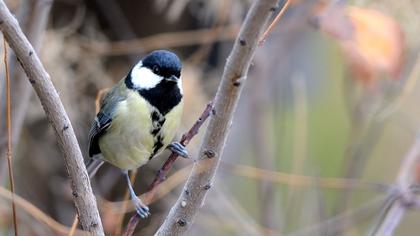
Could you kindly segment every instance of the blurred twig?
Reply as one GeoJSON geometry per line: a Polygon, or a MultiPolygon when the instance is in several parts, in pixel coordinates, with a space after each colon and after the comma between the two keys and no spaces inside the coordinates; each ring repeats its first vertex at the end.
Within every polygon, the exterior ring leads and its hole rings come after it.
{"type": "Polygon", "coordinates": [[[79,221],[78,220],[77,215],[76,213],[73,221],[73,222],[69,231],[67,235],[69,236],[73,236],[76,231],[79,221]]]}
{"type": "MultiPolygon", "coordinates": [[[[12,89],[19,92],[12,94],[11,102],[13,106],[13,108],[11,115],[13,121],[12,126],[13,133],[12,138],[12,148],[15,149],[19,140],[21,132],[28,108],[30,99],[32,92],[30,84],[27,80],[24,72],[19,65],[15,55],[13,53],[8,57],[12,79],[12,89]]],[[[42,37],[47,25],[49,13],[52,4],[52,0],[23,0],[21,4],[18,15],[18,18],[23,30],[37,52],[39,50],[42,41],[42,37]]],[[[3,173],[7,173],[6,172],[4,167],[0,160],[0,184],[4,178],[3,173]]],[[[6,148],[0,136],[0,153],[3,153],[6,148]]],[[[0,124],[0,133],[2,133],[2,128],[0,124]]]]}
{"type": "MultiPolygon", "coordinates": [[[[367,160],[373,150],[379,138],[384,130],[385,125],[390,115],[399,108],[406,97],[410,95],[418,80],[420,72],[420,58],[418,54],[416,60],[407,78],[402,84],[401,90],[388,101],[381,105],[380,109],[374,113],[372,117],[368,118],[361,118],[359,112],[353,112],[351,135],[350,144],[347,151],[348,158],[345,165],[346,170],[345,177],[350,178],[359,178],[363,171],[367,160]]],[[[344,191],[337,202],[337,211],[341,211],[347,208],[350,202],[352,194],[348,191],[344,191]]],[[[367,101],[372,99],[371,95],[367,94],[368,98],[367,101]]],[[[361,100],[360,106],[367,102],[362,100],[361,100]]]]}
{"type": "Polygon", "coordinates": [[[103,235],[103,229],[96,203],[90,184],[89,178],[84,164],[82,154],[75,135],[72,126],[57,92],[52,83],[49,75],[44,68],[34,49],[25,36],[20,28],[18,23],[2,0],[0,0],[0,28],[10,46],[14,51],[18,58],[21,65],[25,71],[41,102],[48,118],[55,131],[58,140],[64,155],[65,164],[72,181],[72,187],[74,200],[83,228],[94,235],[103,235]]]}
{"type": "Polygon", "coordinates": [[[185,61],[188,63],[194,64],[201,63],[203,59],[204,58],[210,54],[213,45],[211,44],[217,41],[221,41],[216,39],[223,36],[223,31],[224,27],[220,27],[228,23],[228,18],[230,11],[231,13],[232,2],[230,1],[221,1],[220,11],[217,12],[218,15],[216,20],[212,27],[213,31],[213,35],[207,38],[207,40],[200,43],[200,47],[185,61]]]}
{"type": "MultiPolygon", "coordinates": [[[[250,96],[251,101],[249,105],[250,129],[251,136],[252,148],[250,149],[255,160],[255,166],[261,169],[269,170],[275,168],[276,165],[274,148],[270,140],[270,128],[267,120],[269,116],[271,105],[269,96],[266,92],[268,81],[268,76],[261,76],[258,81],[253,81],[250,87],[251,91],[250,96]]],[[[257,183],[257,196],[256,200],[260,216],[260,222],[264,227],[273,228],[277,226],[276,218],[277,220],[275,207],[276,197],[276,189],[272,182],[265,179],[258,179],[257,183]]],[[[266,71],[258,71],[264,69],[258,66],[256,69],[258,74],[266,73],[266,71]]],[[[261,234],[265,234],[267,232],[260,232],[261,234]]]]}
{"type": "MultiPolygon", "coordinates": [[[[357,179],[331,178],[307,176],[274,171],[267,170],[245,165],[229,163],[222,161],[221,170],[230,174],[258,180],[262,180],[276,184],[281,184],[293,187],[312,187],[334,189],[354,189],[384,193],[389,191],[390,187],[384,184],[371,182],[367,182],[357,179]]],[[[173,189],[184,181],[188,176],[191,166],[187,166],[173,174],[166,180],[154,188],[153,197],[145,196],[149,193],[143,193],[140,197],[146,204],[150,204],[163,197],[169,193],[173,189]]],[[[110,208],[113,212],[124,213],[130,211],[134,211],[134,207],[130,202],[132,201],[109,202],[104,199],[99,199],[99,202],[102,203],[104,208],[110,208]],[[128,203],[128,208],[124,210],[123,205],[128,203]]]]}
{"type": "Polygon", "coordinates": [[[272,12],[271,9],[277,2],[277,0],[260,0],[254,2],[248,13],[234,44],[233,48],[227,60],[221,82],[215,97],[214,114],[210,117],[210,121],[200,149],[198,160],[194,164],[193,169],[188,179],[180,196],[163,223],[156,233],[156,235],[180,235],[186,232],[190,227],[198,211],[203,204],[205,196],[212,185],[212,182],[221,159],[222,154],[237,103],[251,63],[259,38],[263,32],[263,28],[272,12]]]}
{"type": "Polygon", "coordinates": [[[12,147],[12,135],[11,112],[11,94],[10,77],[9,73],[8,54],[8,46],[6,40],[7,39],[3,39],[4,54],[4,58],[3,58],[5,66],[6,90],[6,102],[7,110],[6,114],[7,132],[7,159],[9,179],[10,188],[12,193],[12,208],[13,222],[14,232],[15,236],[19,235],[18,234],[17,219],[16,212],[16,208],[14,199],[15,189],[13,169],[13,162],[12,158],[13,154],[12,147]]]}
{"type": "MultiPolygon", "coordinates": [[[[413,177],[413,169],[416,165],[416,162],[420,162],[420,135],[418,134],[415,141],[410,150],[404,158],[399,171],[396,181],[397,198],[395,198],[395,201],[392,201],[391,206],[389,206],[384,214],[379,216],[378,224],[374,226],[372,231],[371,231],[370,235],[385,236],[389,236],[393,235],[395,230],[398,226],[401,220],[404,215],[406,210],[415,205],[415,196],[410,188],[411,184],[417,184],[419,180],[413,177]]],[[[395,193],[391,190],[389,197],[390,199],[394,198],[395,193]]]]}
{"type": "MultiPolygon", "coordinates": [[[[13,194],[8,190],[0,186],[0,196],[7,199],[11,201],[13,199],[18,207],[26,212],[39,221],[50,227],[53,230],[58,233],[62,234],[66,234],[69,232],[69,228],[62,224],[56,221],[52,218],[46,214],[34,205],[28,201],[21,197],[15,194],[13,194]]],[[[83,235],[83,231],[77,230],[78,235],[83,235]]]]}
{"type": "Polygon", "coordinates": [[[411,94],[415,87],[420,77],[420,53],[417,53],[416,60],[415,58],[414,66],[408,76],[400,93],[397,97],[386,109],[378,115],[380,119],[384,119],[398,109],[405,100],[411,94]]]}
{"type": "Polygon", "coordinates": [[[94,0],[95,4],[102,14],[105,19],[119,39],[123,40],[135,38],[135,33],[131,27],[129,21],[116,0],[94,0]]]}
{"type": "Polygon", "coordinates": [[[108,55],[140,54],[149,51],[159,48],[168,48],[199,44],[225,40],[233,40],[238,32],[239,27],[235,25],[231,26],[216,27],[211,29],[205,29],[158,34],[139,39],[126,40],[110,43],[101,43],[97,42],[83,45],[89,50],[92,50],[97,53],[108,55]]]}
{"type": "MultiPolygon", "coordinates": [[[[128,40],[133,39],[137,36],[131,26],[129,21],[119,5],[118,1],[114,0],[94,0],[95,4],[102,14],[102,15],[107,22],[114,33],[117,39],[122,40],[128,40]]],[[[132,62],[137,61],[136,55],[132,54],[128,56],[132,62]]]]}
{"type": "MultiPolygon", "coordinates": [[[[307,137],[308,127],[307,123],[308,117],[307,90],[306,83],[306,79],[303,74],[297,73],[291,77],[291,84],[293,92],[293,113],[294,117],[293,134],[292,168],[292,173],[299,174],[304,172],[304,165],[307,158],[307,137]]],[[[287,203],[285,207],[285,215],[287,215],[284,220],[285,221],[284,226],[289,225],[301,212],[295,210],[302,202],[300,197],[304,196],[302,189],[296,188],[287,188],[287,203]]],[[[305,211],[303,214],[308,215],[305,211]]]]}
{"type": "Polygon", "coordinates": [[[240,204],[239,200],[230,194],[227,190],[220,187],[215,188],[213,197],[209,204],[210,204],[216,213],[222,220],[231,219],[236,221],[237,229],[236,235],[261,235],[270,236],[279,235],[279,233],[274,231],[273,229],[264,225],[261,225],[256,222],[253,216],[249,214],[245,208],[240,204]]]}
{"type": "MultiPolygon", "coordinates": [[[[372,118],[363,122],[356,122],[354,119],[351,123],[350,138],[345,155],[344,165],[343,166],[345,170],[344,177],[352,179],[360,178],[363,173],[365,166],[381,135],[384,130],[385,124],[385,120],[380,120],[372,118]]],[[[352,194],[349,189],[344,189],[337,198],[335,209],[335,213],[341,212],[348,208],[351,200],[352,194]]]]}
{"type": "MultiPolygon", "coordinates": [[[[142,198],[146,204],[151,201],[155,195],[157,190],[157,186],[164,181],[168,173],[172,168],[173,165],[178,157],[178,153],[172,152],[162,167],[158,172],[154,180],[150,186],[148,192],[145,193],[142,198]]],[[[213,102],[210,102],[205,109],[201,115],[189,131],[182,136],[180,143],[185,147],[198,132],[200,128],[209,116],[213,109],[213,102]]],[[[131,218],[129,222],[125,231],[124,235],[132,235],[140,219],[136,213],[131,218]]]]}
{"type": "Polygon", "coordinates": [[[377,197],[371,201],[366,203],[358,208],[350,210],[344,213],[338,215],[326,220],[313,225],[310,225],[301,229],[296,232],[289,234],[289,236],[309,236],[314,235],[314,232],[329,232],[324,235],[340,235],[339,232],[343,232],[346,229],[352,226],[351,224],[345,224],[349,222],[349,218],[361,223],[365,222],[368,219],[372,217],[374,211],[377,211],[383,201],[383,197],[377,197]]]}
{"type": "Polygon", "coordinates": [[[229,168],[234,174],[245,177],[259,179],[263,179],[267,181],[274,182],[280,184],[285,184],[289,186],[299,187],[303,187],[314,186],[321,188],[344,189],[353,189],[368,190],[378,192],[386,192],[390,189],[387,185],[378,183],[366,182],[356,179],[334,178],[317,177],[300,175],[280,172],[261,169],[249,166],[237,164],[229,164],[225,162],[223,164],[223,168],[229,168]]]}

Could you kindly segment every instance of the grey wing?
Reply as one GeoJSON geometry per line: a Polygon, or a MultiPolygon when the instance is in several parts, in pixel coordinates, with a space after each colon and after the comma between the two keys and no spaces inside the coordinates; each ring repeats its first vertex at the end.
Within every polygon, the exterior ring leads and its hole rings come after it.
{"type": "Polygon", "coordinates": [[[112,119],[110,115],[102,112],[99,112],[95,118],[91,126],[91,128],[89,134],[89,156],[92,157],[97,154],[101,153],[100,147],[98,142],[100,137],[104,134],[110,125],[111,125],[112,119]]]}
{"type": "Polygon", "coordinates": [[[115,108],[119,102],[126,98],[125,94],[122,92],[121,83],[119,83],[106,94],[104,100],[103,98],[101,108],[99,112],[92,123],[91,128],[89,132],[89,156],[92,157],[97,154],[101,153],[100,147],[98,142],[100,137],[105,134],[108,128],[110,127],[114,113],[115,108]]]}

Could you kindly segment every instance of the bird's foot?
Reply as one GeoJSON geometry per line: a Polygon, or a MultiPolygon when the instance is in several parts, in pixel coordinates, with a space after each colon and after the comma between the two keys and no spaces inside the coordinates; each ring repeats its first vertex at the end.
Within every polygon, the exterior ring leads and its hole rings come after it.
{"type": "Polygon", "coordinates": [[[137,198],[133,198],[132,200],[135,206],[137,214],[142,218],[144,219],[151,215],[150,214],[148,206],[143,203],[142,202],[139,198],[135,197],[137,198]]]}
{"type": "Polygon", "coordinates": [[[180,143],[178,142],[174,142],[168,145],[168,149],[176,153],[180,156],[184,158],[189,158],[189,156],[188,152],[184,146],[180,143]]]}

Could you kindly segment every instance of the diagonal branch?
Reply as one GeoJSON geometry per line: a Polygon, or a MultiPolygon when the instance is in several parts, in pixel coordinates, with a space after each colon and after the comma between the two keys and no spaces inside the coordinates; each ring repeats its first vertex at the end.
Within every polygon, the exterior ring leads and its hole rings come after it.
{"type": "MultiPolygon", "coordinates": [[[[162,167],[158,172],[154,180],[150,186],[148,191],[144,197],[146,202],[150,201],[153,197],[155,193],[156,186],[165,180],[167,174],[171,169],[178,156],[176,153],[172,152],[162,167]]],[[[184,134],[181,138],[180,142],[183,146],[187,146],[194,136],[198,133],[199,129],[210,115],[213,108],[213,101],[207,104],[205,109],[201,115],[188,132],[184,134]]]]}
{"type": "Polygon", "coordinates": [[[391,191],[385,204],[390,206],[384,207],[384,212],[380,215],[376,225],[374,225],[369,235],[385,236],[389,236],[393,235],[406,211],[415,205],[415,196],[410,186],[420,183],[418,179],[414,178],[413,171],[420,160],[420,135],[417,134],[416,140],[402,162],[396,181],[396,188],[392,191],[391,191]]]}
{"type": "MultiPolygon", "coordinates": [[[[168,173],[172,168],[175,162],[179,155],[173,151],[156,175],[155,178],[149,188],[148,192],[144,193],[141,197],[144,203],[150,204],[156,194],[157,190],[157,186],[165,180],[168,173]]],[[[198,132],[201,127],[210,115],[213,108],[213,101],[207,104],[205,109],[198,119],[187,133],[184,134],[181,139],[180,142],[184,147],[187,146],[192,139],[198,132]]],[[[133,234],[136,227],[140,219],[136,213],[130,219],[125,230],[124,235],[128,236],[133,234]]]]}
{"type": "Polygon", "coordinates": [[[197,160],[180,196],[156,234],[157,235],[183,235],[191,225],[198,211],[203,204],[205,197],[213,182],[217,168],[220,162],[222,153],[232,120],[234,112],[254,54],[259,39],[263,31],[269,17],[277,5],[278,0],[256,0],[253,4],[247,15],[227,61],[221,81],[215,99],[215,106],[205,135],[203,141],[197,160]]]}
{"type": "Polygon", "coordinates": [[[31,45],[23,33],[17,21],[10,12],[3,0],[0,0],[0,29],[3,33],[5,38],[15,53],[28,78],[40,100],[48,119],[55,131],[59,143],[64,155],[65,164],[72,182],[72,188],[74,200],[83,229],[89,232],[93,235],[104,235],[103,229],[94,195],[93,195],[89,179],[83,160],[82,154],[71,124],[63,105],[60,100],[59,96],[52,83],[49,75],[46,71],[31,45]]]}

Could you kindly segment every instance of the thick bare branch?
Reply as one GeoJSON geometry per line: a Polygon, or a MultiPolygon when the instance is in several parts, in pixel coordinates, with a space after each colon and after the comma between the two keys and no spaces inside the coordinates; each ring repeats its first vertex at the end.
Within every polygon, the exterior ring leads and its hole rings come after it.
{"type": "Polygon", "coordinates": [[[23,33],[17,21],[10,12],[4,2],[0,0],[0,29],[12,49],[13,49],[38,96],[45,111],[48,119],[55,131],[59,143],[64,155],[65,164],[72,182],[73,195],[75,203],[83,229],[88,231],[93,235],[104,235],[103,230],[95,198],[92,192],[88,175],[83,160],[82,154],[69,119],[61,102],[59,96],[52,83],[49,75],[41,63],[33,48],[23,33]]]}
{"type": "Polygon", "coordinates": [[[254,3],[249,11],[231,52],[227,60],[220,85],[216,94],[214,108],[197,160],[180,196],[168,215],[166,219],[158,230],[156,235],[181,235],[189,228],[193,221],[195,216],[202,205],[207,192],[211,188],[213,181],[222,153],[234,112],[254,54],[259,39],[263,31],[269,17],[277,5],[278,0],[259,0],[254,3]]]}

